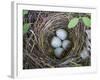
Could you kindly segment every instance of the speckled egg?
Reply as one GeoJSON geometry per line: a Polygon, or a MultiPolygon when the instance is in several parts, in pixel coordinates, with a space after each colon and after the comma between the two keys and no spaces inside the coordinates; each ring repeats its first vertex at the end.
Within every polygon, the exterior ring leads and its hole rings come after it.
{"type": "Polygon", "coordinates": [[[61,45],[61,41],[58,37],[54,36],[51,41],[51,46],[54,48],[60,47],[61,45]]]}
{"type": "Polygon", "coordinates": [[[56,31],[56,35],[62,40],[66,39],[67,37],[67,32],[63,29],[59,29],[56,31]]]}
{"type": "Polygon", "coordinates": [[[62,46],[65,50],[70,47],[71,43],[69,40],[65,40],[62,42],[62,46]]]}
{"type": "Polygon", "coordinates": [[[61,56],[63,53],[64,49],[59,47],[60,48],[56,48],[54,51],[54,53],[57,58],[61,58],[61,56]]]}
{"type": "Polygon", "coordinates": [[[81,53],[80,52],[80,57],[83,59],[85,59],[89,57],[89,54],[86,48],[85,47],[81,53]]]}

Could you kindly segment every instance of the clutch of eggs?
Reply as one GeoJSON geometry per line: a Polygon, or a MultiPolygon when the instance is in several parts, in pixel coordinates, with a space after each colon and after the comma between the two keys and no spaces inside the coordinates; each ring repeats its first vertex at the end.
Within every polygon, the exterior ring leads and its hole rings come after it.
{"type": "Polygon", "coordinates": [[[56,36],[53,37],[51,41],[51,45],[54,49],[54,53],[57,58],[60,58],[63,53],[63,51],[67,49],[68,48],[69,48],[71,42],[68,40],[64,40],[66,39],[68,35],[66,31],[63,29],[58,29],[56,32],[56,36]]]}

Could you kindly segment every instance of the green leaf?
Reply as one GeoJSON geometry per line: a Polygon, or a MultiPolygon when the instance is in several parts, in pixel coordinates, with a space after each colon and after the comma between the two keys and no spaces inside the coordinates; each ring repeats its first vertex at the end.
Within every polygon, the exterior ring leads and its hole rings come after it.
{"type": "Polygon", "coordinates": [[[29,25],[31,24],[27,23],[25,25],[24,23],[23,29],[23,33],[27,33],[28,29],[29,29],[29,25]]]}
{"type": "Polygon", "coordinates": [[[91,19],[90,19],[87,17],[82,17],[83,22],[86,27],[91,27],[91,19]]]}
{"type": "Polygon", "coordinates": [[[23,15],[28,14],[28,10],[23,10],[23,15]]]}
{"type": "Polygon", "coordinates": [[[79,18],[75,18],[71,19],[71,20],[68,25],[68,28],[73,28],[78,24],[79,20],[79,18]]]}

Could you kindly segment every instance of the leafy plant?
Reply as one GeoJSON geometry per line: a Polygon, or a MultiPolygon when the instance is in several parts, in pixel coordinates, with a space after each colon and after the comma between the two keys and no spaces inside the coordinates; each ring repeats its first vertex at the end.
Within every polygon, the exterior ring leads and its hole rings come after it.
{"type": "Polygon", "coordinates": [[[87,17],[82,17],[83,22],[85,26],[90,27],[91,25],[91,20],[87,17]]]}
{"type": "Polygon", "coordinates": [[[27,33],[28,30],[30,25],[31,24],[28,23],[24,24],[23,29],[23,33],[27,33]]]}
{"type": "Polygon", "coordinates": [[[68,25],[68,28],[73,28],[78,24],[79,18],[75,18],[71,19],[71,20],[68,25]]]}
{"type": "Polygon", "coordinates": [[[72,18],[69,23],[68,26],[69,29],[72,28],[76,27],[77,23],[78,25],[79,20],[82,20],[86,28],[87,27],[91,27],[91,19],[90,19],[87,17],[80,17],[78,18],[72,18]]]}
{"type": "Polygon", "coordinates": [[[23,15],[28,14],[28,10],[23,10],[23,15]]]}

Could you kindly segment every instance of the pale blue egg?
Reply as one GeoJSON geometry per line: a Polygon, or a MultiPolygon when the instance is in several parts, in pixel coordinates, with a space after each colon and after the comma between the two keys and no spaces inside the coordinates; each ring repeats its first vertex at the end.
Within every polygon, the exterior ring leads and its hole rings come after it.
{"type": "Polygon", "coordinates": [[[65,50],[70,47],[71,43],[69,40],[65,40],[62,42],[62,46],[65,50]]]}
{"type": "Polygon", "coordinates": [[[54,48],[60,47],[61,45],[61,41],[58,37],[54,36],[51,41],[51,46],[54,48]]]}
{"type": "Polygon", "coordinates": [[[62,40],[66,39],[67,37],[67,32],[63,29],[59,29],[56,31],[56,35],[62,40]]]}
{"type": "Polygon", "coordinates": [[[83,59],[85,59],[89,57],[89,54],[87,49],[85,47],[80,54],[80,57],[83,59]]]}
{"type": "Polygon", "coordinates": [[[63,54],[64,49],[59,47],[58,49],[57,47],[54,51],[54,53],[57,58],[61,58],[62,52],[63,54]]]}

